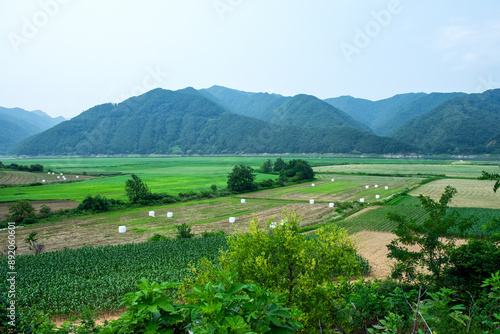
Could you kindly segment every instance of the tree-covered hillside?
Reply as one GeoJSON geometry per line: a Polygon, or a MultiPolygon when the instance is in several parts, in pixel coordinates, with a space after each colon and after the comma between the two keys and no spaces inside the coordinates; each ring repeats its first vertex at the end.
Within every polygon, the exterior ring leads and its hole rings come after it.
{"type": "Polygon", "coordinates": [[[0,107],[0,154],[7,154],[15,144],[28,137],[41,132],[65,120],[65,119],[61,117],[53,118],[38,110],[30,112],[20,108],[6,108],[0,107]]]}
{"type": "Polygon", "coordinates": [[[200,90],[200,93],[209,99],[234,113],[248,116],[263,120],[268,120],[271,116],[272,111],[277,108],[289,98],[276,94],[246,92],[232,89],[220,86],[213,86],[209,88],[200,90]]]}
{"type": "Polygon", "coordinates": [[[430,111],[407,122],[394,133],[393,137],[419,148],[424,153],[440,153],[471,154],[492,152],[496,147],[496,139],[500,134],[500,89],[486,91],[481,94],[471,94],[457,97],[442,104],[430,111]]]}
{"type": "Polygon", "coordinates": [[[350,96],[341,96],[341,97],[325,99],[324,101],[344,111],[355,119],[368,126],[376,134],[381,135],[388,121],[402,109],[410,103],[425,95],[425,93],[409,93],[407,94],[399,94],[387,99],[372,101],[364,99],[355,98],[350,96]]]}
{"type": "Polygon", "coordinates": [[[192,87],[177,91],[156,89],[140,96],[131,98],[119,104],[103,104],[90,109],[72,119],[24,141],[17,148],[15,153],[23,155],[67,155],[114,154],[203,154],[234,153],[339,152],[385,153],[408,152],[413,151],[412,147],[390,138],[381,138],[367,132],[347,127],[337,127],[317,129],[286,125],[274,124],[253,118],[228,112],[222,107],[206,98],[192,87]]]}
{"type": "Polygon", "coordinates": [[[270,122],[280,124],[301,126],[310,128],[321,127],[343,126],[355,128],[371,132],[369,127],[357,121],[344,112],[321,100],[311,95],[300,94],[288,99],[271,113],[270,122]]]}

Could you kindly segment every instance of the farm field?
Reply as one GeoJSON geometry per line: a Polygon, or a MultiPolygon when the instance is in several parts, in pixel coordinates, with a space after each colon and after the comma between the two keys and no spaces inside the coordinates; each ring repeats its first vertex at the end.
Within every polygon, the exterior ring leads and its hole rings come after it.
{"type": "Polygon", "coordinates": [[[34,182],[42,183],[44,179],[46,183],[53,183],[58,182],[62,183],[70,181],[80,181],[89,180],[95,177],[84,175],[80,175],[68,174],[62,175],[67,178],[64,180],[61,175],[55,175],[39,172],[33,173],[35,172],[13,171],[8,171],[2,170],[0,173],[0,184],[6,184],[10,185],[23,184],[36,183],[34,182]]]}
{"type": "MultiPolygon", "coordinates": [[[[25,165],[34,164],[42,164],[46,170],[50,169],[56,172],[74,175],[92,175],[98,177],[85,182],[48,184],[41,187],[16,187],[0,189],[0,202],[11,202],[19,199],[36,200],[68,200],[81,201],[88,195],[94,195],[98,194],[117,199],[125,200],[124,185],[125,181],[130,178],[130,174],[135,173],[145,181],[153,192],[162,192],[175,195],[181,192],[207,190],[213,183],[219,188],[226,188],[227,175],[235,165],[242,164],[250,166],[256,170],[268,159],[275,160],[276,157],[195,157],[127,158],[78,158],[36,159],[19,159],[3,161],[5,164],[12,163],[17,163],[25,165]]],[[[284,157],[285,161],[292,158],[306,158],[312,166],[327,164],[365,163],[377,168],[380,163],[387,165],[414,164],[422,160],[412,159],[389,159],[371,158],[367,159],[353,158],[309,158],[300,156],[284,157]]],[[[257,173],[257,181],[278,177],[274,175],[257,173]]],[[[431,163],[450,164],[446,161],[436,160],[431,163]]],[[[35,178],[39,178],[43,173],[35,173],[35,178]]],[[[317,178],[324,178],[319,174],[317,178]]]]}
{"type": "MultiPolygon", "coordinates": [[[[42,224],[36,224],[23,227],[16,234],[19,240],[23,240],[30,232],[37,232],[39,238],[45,245],[47,251],[59,250],[65,248],[76,248],[86,246],[97,246],[113,244],[122,244],[145,241],[155,233],[170,236],[174,236],[178,225],[185,223],[191,226],[193,232],[198,235],[205,231],[224,231],[230,235],[236,227],[245,229],[247,224],[254,215],[263,223],[274,216],[280,217],[283,209],[293,210],[304,216],[304,223],[313,224],[326,220],[335,214],[332,208],[326,203],[310,205],[308,201],[291,201],[256,199],[248,199],[245,203],[241,203],[240,198],[224,198],[204,200],[153,207],[139,208],[72,218],[66,221],[42,224]],[[118,228],[121,224],[127,226],[127,233],[118,233],[118,228]],[[233,224],[229,223],[229,216],[235,217],[237,221],[233,224]],[[155,217],[149,217],[149,210],[155,210],[155,217]],[[167,218],[167,212],[173,212],[173,218],[167,218]]],[[[18,254],[31,254],[25,243],[18,243],[18,254]]],[[[0,244],[4,244],[7,239],[7,231],[0,231],[0,244]]]]}
{"type": "Polygon", "coordinates": [[[352,175],[324,174],[318,174],[317,177],[320,181],[314,182],[315,186],[311,183],[283,188],[279,188],[253,193],[245,196],[252,198],[270,198],[297,200],[306,200],[313,199],[319,201],[359,201],[360,198],[365,198],[365,202],[376,201],[375,195],[380,195],[380,201],[385,198],[406,188],[417,185],[424,178],[410,177],[394,177],[374,176],[352,175]],[[334,179],[333,183],[330,179],[334,179]],[[384,189],[387,185],[388,189],[384,189]]]}
{"type": "MultiPolygon", "coordinates": [[[[168,253],[163,253],[144,241],[156,233],[173,237],[177,226],[184,223],[189,225],[200,243],[204,242],[198,236],[205,231],[223,231],[229,235],[237,229],[245,230],[247,224],[256,215],[262,223],[272,218],[279,221],[283,209],[294,210],[303,217],[302,226],[333,222],[346,229],[359,241],[360,253],[374,263],[373,277],[381,278],[389,271],[384,243],[394,237],[390,232],[396,225],[385,218],[388,212],[400,213],[421,222],[426,216],[417,197],[420,193],[438,199],[447,184],[459,189],[450,211],[463,218],[471,215],[479,217],[473,229],[480,230],[480,226],[500,217],[499,195],[492,192],[493,182],[470,179],[443,179],[418,186],[426,174],[439,174],[448,168],[455,172],[456,164],[448,161],[426,165],[412,163],[396,164],[397,160],[373,159],[365,160],[367,164],[355,165],[361,159],[316,159],[309,160],[316,170],[321,170],[320,163],[332,164],[344,162],[365,168],[373,173],[390,174],[401,166],[415,168],[414,176],[378,176],[324,172],[317,174],[315,181],[292,186],[225,197],[138,208],[129,208],[97,214],[64,218],[25,226],[16,230],[16,235],[21,273],[42,277],[57,276],[63,281],[45,279],[34,282],[27,280],[19,283],[26,293],[22,302],[28,304],[32,303],[55,314],[81,311],[81,307],[90,306],[97,310],[116,309],[123,293],[134,290],[141,276],[152,280],[181,280],[189,261],[196,261],[202,253],[214,257],[220,244],[209,246],[204,251],[196,252],[198,246],[166,247],[168,253]],[[364,208],[346,219],[338,221],[338,213],[328,206],[328,202],[358,201],[361,197],[365,198],[364,208]],[[22,241],[32,232],[37,232],[37,238],[46,246],[43,256],[22,255],[32,253],[22,241]],[[408,188],[414,188],[408,196],[394,198],[384,205],[384,200],[408,188]],[[85,265],[92,273],[85,271],[86,279],[79,279],[74,268],[85,265]],[[57,268],[50,261],[68,262],[68,266],[57,268]],[[127,226],[127,233],[118,233],[118,226],[127,226]],[[228,217],[236,217],[236,223],[230,225],[228,217]],[[90,263],[81,254],[91,259],[103,257],[90,263]],[[167,212],[173,212],[173,218],[167,218],[167,212]],[[151,210],[155,211],[155,217],[148,216],[151,210]],[[102,268],[110,268],[105,275],[102,268]],[[131,255],[139,260],[128,260],[131,255]],[[44,295],[39,291],[52,291],[44,295]],[[375,200],[375,195],[380,195],[380,200],[375,200]],[[165,260],[177,261],[175,265],[165,260]],[[247,203],[240,203],[243,197],[247,203]],[[311,198],[315,203],[309,204],[311,198]]],[[[174,194],[182,192],[206,190],[214,183],[219,188],[226,188],[227,175],[235,164],[246,164],[256,169],[269,157],[195,158],[118,158],[25,160],[19,163],[40,163],[46,168],[72,175],[92,174],[92,179],[68,184],[56,183],[35,187],[16,187],[0,189],[0,209],[8,207],[6,202],[24,198],[43,200],[48,204],[75,205],[88,194],[98,194],[117,199],[126,199],[124,185],[132,172],[138,174],[153,191],[174,194]]],[[[496,172],[497,164],[489,161],[486,166],[471,161],[469,166],[483,170],[490,166],[492,172],[496,172]]],[[[274,178],[278,175],[257,173],[258,180],[274,178]]],[[[7,231],[0,231],[0,244],[4,245],[7,239],[7,231]]]]}
{"type": "Polygon", "coordinates": [[[485,171],[491,173],[499,173],[498,165],[485,164],[483,165],[478,162],[456,162],[444,164],[428,164],[426,161],[423,165],[421,161],[418,163],[394,164],[351,164],[316,167],[314,171],[325,173],[361,173],[384,174],[401,174],[405,175],[410,174],[419,175],[417,174],[432,175],[445,175],[451,177],[458,177],[477,178],[485,171]]]}
{"type": "Polygon", "coordinates": [[[429,196],[436,201],[444,191],[444,188],[449,185],[457,189],[457,193],[453,198],[449,205],[452,207],[468,207],[483,208],[500,209],[500,192],[495,193],[492,189],[495,181],[481,180],[453,179],[443,179],[428,183],[410,192],[410,194],[415,196],[422,194],[425,196],[429,196]]]}
{"type": "MultiPolygon", "coordinates": [[[[188,264],[197,262],[204,256],[213,261],[217,258],[219,249],[225,246],[225,237],[212,237],[177,240],[161,241],[150,243],[133,244],[92,248],[88,247],[75,250],[67,249],[55,252],[47,252],[34,256],[16,256],[16,304],[48,311],[53,315],[78,313],[87,308],[99,311],[118,309],[124,293],[137,290],[135,286],[144,277],[151,282],[173,281],[178,282],[188,273],[188,264]]],[[[0,263],[0,276],[7,277],[7,261],[0,263]]],[[[6,291],[6,281],[2,280],[0,284],[2,291],[6,291]]]]}

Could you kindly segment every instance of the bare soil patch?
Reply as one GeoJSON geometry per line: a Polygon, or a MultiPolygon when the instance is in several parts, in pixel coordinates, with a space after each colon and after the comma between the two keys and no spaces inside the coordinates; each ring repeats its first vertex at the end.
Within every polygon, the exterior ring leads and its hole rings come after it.
{"type": "Polygon", "coordinates": [[[352,236],[358,246],[358,253],[368,260],[373,269],[368,277],[371,278],[383,279],[390,275],[392,262],[387,258],[388,250],[386,246],[397,237],[394,233],[369,231],[362,231],[352,236]]]}

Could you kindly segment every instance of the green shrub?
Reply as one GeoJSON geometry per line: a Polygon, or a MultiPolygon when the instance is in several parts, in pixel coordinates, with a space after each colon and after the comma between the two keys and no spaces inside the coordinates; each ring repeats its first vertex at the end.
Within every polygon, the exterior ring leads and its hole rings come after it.
{"type": "Polygon", "coordinates": [[[38,220],[36,218],[30,217],[32,218],[24,218],[22,222],[20,223],[23,225],[28,225],[32,224],[37,223],[38,220]]]}
{"type": "Polygon", "coordinates": [[[99,195],[94,196],[90,195],[88,195],[83,201],[83,202],[78,205],[77,210],[83,211],[100,212],[105,212],[110,210],[111,206],[110,201],[103,196],[99,195]]]}
{"type": "Polygon", "coordinates": [[[226,235],[224,231],[221,230],[217,232],[212,231],[208,232],[209,231],[205,231],[201,233],[201,237],[204,238],[219,236],[224,236],[226,235]]]}
{"type": "Polygon", "coordinates": [[[185,223],[182,224],[177,226],[176,227],[177,231],[176,238],[179,239],[183,239],[190,238],[194,237],[194,235],[191,231],[191,227],[185,223]]]}
{"type": "Polygon", "coordinates": [[[170,240],[170,238],[164,235],[163,235],[156,233],[153,236],[149,237],[147,241],[150,242],[155,242],[159,241],[170,240]]]}

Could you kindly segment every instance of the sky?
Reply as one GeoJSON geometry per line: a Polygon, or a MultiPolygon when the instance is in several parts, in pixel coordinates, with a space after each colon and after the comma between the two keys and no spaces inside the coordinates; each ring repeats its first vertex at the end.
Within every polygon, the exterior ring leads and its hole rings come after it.
{"type": "Polygon", "coordinates": [[[96,105],[109,102],[116,103],[158,87],[174,90],[192,87],[199,89],[217,85],[250,92],[266,92],[284,95],[311,94],[323,99],[345,95],[374,100],[378,100],[409,92],[457,92],[476,93],[500,87],[500,1],[440,0],[143,0],[0,0],[0,106],[9,108],[18,107],[28,110],[41,110],[52,116],[62,116],[68,119],[96,105]]]}

